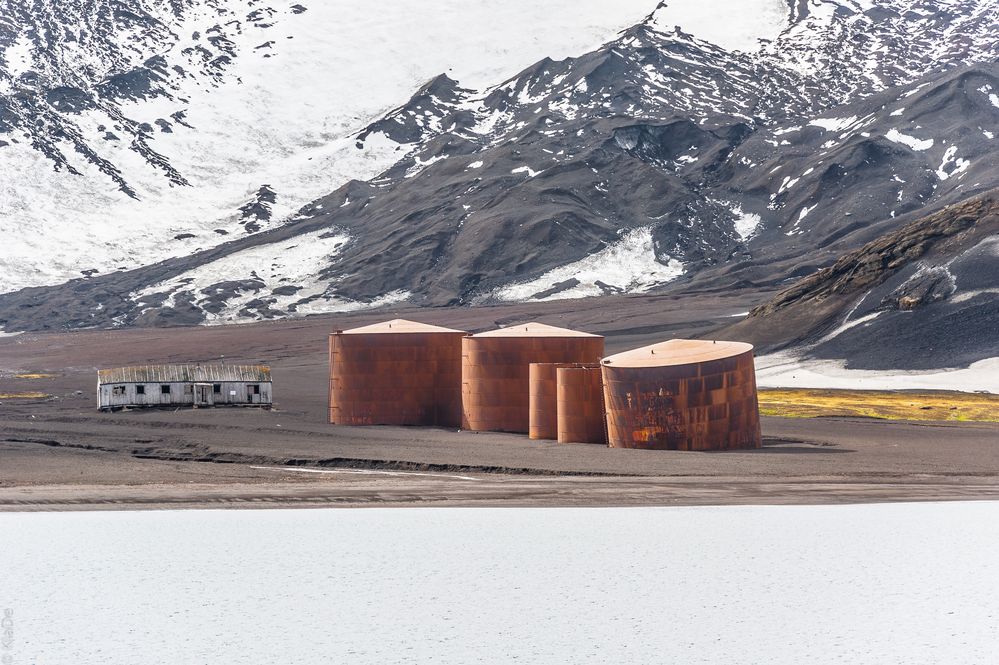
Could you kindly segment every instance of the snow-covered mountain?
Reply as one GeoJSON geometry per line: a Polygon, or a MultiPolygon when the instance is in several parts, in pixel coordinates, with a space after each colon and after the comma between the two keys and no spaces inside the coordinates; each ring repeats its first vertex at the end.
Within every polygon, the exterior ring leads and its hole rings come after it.
{"type": "MultiPolygon", "coordinates": [[[[138,269],[0,296],[0,327],[16,330],[55,325],[148,325],[249,320],[401,302],[424,305],[457,305],[509,300],[537,300],[664,289],[686,292],[780,288],[945,206],[999,187],[995,139],[999,130],[999,0],[798,0],[786,6],[731,4],[754,16],[753,34],[725,30],[719,16],[704,16],[703,3],[677,7],[661,4],[597,49],[564,59],[543,58],[489,87],[448,73],[431,77],[400,105],[351,129],[316,138],[315,151],[291,152],[273,168],[283,171],[244,184],[226,228],[214,216],[176,233],[180,240],[156,243],[166,260],[138,269]],[[283,202],[298,187],[315,193],[289,217],[283,202]],[[687,16],[700,37],[676,26],[687,16]],[[306,163],[322,153],[333,161],[306,163]]],[[[289,7],[282,21],[309,14],[289,7]]],[[[182,128],[191,142],[201,132],[182,128]]],[[[251,165],[271,162],[267,152],[251,165]]]]}
{"type": "Polygon", "coordinates": [[[650,0],[551,2],[542,5],[524,0],[483,4],[472,9],[458,0],[441,0],[430,10],[419,0],[385,2],[270,0],[0,0],[0,232],[5,237],[0,257],[0,292],[144,265],[173,256],[184,256],[246,233],[285,223],[301,206],[353,179],[368,180],[395,162],[408,147],[374,137],[359,151],[353,135],[390,109],[404,102],[421,83],[444,71],[471,87],[484,86],[506,77],[545,55],[566,56],[595,47],[649,12],[650,0]]]}

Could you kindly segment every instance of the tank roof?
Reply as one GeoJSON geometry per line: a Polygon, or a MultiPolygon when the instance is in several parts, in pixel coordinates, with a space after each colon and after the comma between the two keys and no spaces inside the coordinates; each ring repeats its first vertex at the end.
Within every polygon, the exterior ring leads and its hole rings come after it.
{"type": "Polygon", "coordinates": [[[550,337],[584,337],[597,338],[602,336],[549,325],[536,322],[519,324],[475,334],[473,337],[545,338],[550,337]]]}
{"type": "Polygon", "coordinates": [[[730,341],[674,339],[616,354],[603,359],[602,363],[618,367],[655,367],[693,364],[726,358],[742,354],[753,349],[752,344],[730,341]]]}
{"type": "Polygon", "coordinates": [[[403,319],[395,319],[388,321],[382,322],[352,329],[332,334],[357,334],[404,333],[456,333],[467,334],[466,331],[457,330],[403,319]]]}

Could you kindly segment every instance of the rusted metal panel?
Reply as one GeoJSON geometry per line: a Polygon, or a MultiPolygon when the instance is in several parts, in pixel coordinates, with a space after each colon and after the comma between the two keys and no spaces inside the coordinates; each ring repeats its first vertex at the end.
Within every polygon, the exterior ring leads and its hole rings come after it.
{"type": "Polygon", "coordinates": [[[583,443],[606,444],[605,414],[603,401],[602,368],[597,364],[586,366],[559,367],[556,371],[557,389],[557,443],[583,443]]]}
{"type": "Polygon", "coordinates": [[[529,404],[528,433],[530,439],[555,439],[557,435],[557,394],[556,371],[559,363],[530,363],[529,368],[529,404]]]}
{"type": "Polygon", "coordinates": [[[329,340],[330,383],[329,396],[329,421],[334,424],[351,425],[416,425],[458,427],[461,419],[461,341],[467,333],[403,320],[396,320],[332,334],[329,340]]]}
{"type": "Polygon", "coordinates": [[[181,365],[149,365],[104,369],[98,370],[98,384],[145,383],[228,382],[271,382],[270,367],[263,365],[201,364],[183,364],[181,365]]]}
{"type": "Polygon", "coordinates": [[[741,448],[759,448],[762,444],[752,346],[747,344],[698,340],[671,340],[666,342],[608,357],[602,363],[607,432],[610,447],[685,450],[711,450],[741,448]]]}
{"type": "Polygon", "coordinates": [[[578,368],[587,367],[596,368],[599,372],[599,363],[531,363],[529,369],[529,405],[528,434],[531,439],[541,439],[556,440],[558,436],[558,390],[557,369],[574,367],[578,368]]]}
{"type": "Polygon", "coordinates": [[[466,337],[462,342],[462,428],[476,431],[500,431],[528,433],[530,429],[530,364],[535,363],[596,363],[603,354],[604,342],[603,337],[536,323],[528,323],[466,337]]]}

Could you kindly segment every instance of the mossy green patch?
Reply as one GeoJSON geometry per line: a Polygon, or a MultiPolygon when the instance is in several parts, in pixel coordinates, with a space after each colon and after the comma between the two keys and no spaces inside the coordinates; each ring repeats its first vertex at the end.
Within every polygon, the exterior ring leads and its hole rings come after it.
{"type": "Polygon", "coordinates": [[[759,389],[760,411],[762,415],[789,417],[854,416],[899,420],[964,421],[999,422],[999,395],[984,393],[968,393],[945,391],[882,391],[815,389],[759,389]]]}

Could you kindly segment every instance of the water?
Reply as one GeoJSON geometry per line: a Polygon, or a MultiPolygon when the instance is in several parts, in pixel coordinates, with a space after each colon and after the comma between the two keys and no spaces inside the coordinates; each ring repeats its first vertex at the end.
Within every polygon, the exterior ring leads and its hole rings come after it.
{"type": "Polygon", "coordinates": [[[0,655],[11,654],[13,664],[442,663],[923,663],[991,663],[999,638],[999,502],[843,506],[632,508],[399,508],[371,509],[34,513],[0,514],[0,610],[7,608],[14,641],[0,655]]]}

